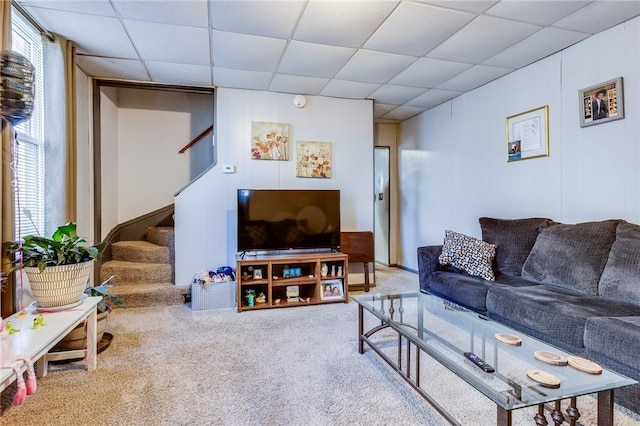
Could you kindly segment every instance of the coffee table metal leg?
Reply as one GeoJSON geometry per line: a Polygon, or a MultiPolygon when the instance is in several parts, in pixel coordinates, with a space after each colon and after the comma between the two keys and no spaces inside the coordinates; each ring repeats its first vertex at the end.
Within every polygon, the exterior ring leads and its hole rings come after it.
{"type": "Polygon", "coordinates": [[[538,411],[534,418],[535,421],[537,426],[547,426],[548,422],[545,415],[545,409],[544,404],[540,404],[539,406],[538,404],[538,411]]]}
{"type": "Polygon", "coordinates": [[[358,344],[359,352],[360,354],[364,354],[364,341],[363,336],[364,332],[363,317],[364,313],[363,311],[364,309],[362,305],[359,305],[358,308],[358,344]]]}
{"type": "Polygon", "coordinates": [[[553,410],[551,416],[555,426],[559,426],[563,424],[564,422],[564,416],[562,412],[561,411],[561,401],[555,401],[553,410]]]}
{"type": "Polygon", "coordinates": [[[613,426],[614,406],[614,392],[613,390],[598,392],[598,407],[597,426],[613,426]]]}
{"type": "Polygon", "coordinates": [[[511,426],[512,424],[512,412],[507,410],[506,410],[499,406],[497,406],[497,425],[500,426],[511,426]]]}
{"type": "Polygon", "coordinates": [[[570,404],[566,411],[568,416],[569,416],[570,422],[570,426],[576,426],[576,424],[581,415],[580,414],[577,407],[577,399],[578,398],[574,397],[570,399],[570,404]]]}

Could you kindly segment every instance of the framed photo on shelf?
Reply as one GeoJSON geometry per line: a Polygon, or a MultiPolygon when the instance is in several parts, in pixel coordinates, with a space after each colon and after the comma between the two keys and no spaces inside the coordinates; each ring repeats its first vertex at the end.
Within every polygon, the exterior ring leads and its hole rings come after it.
{"type": "Polygon", "coordinates": [[[549,108],[547,105],[527,111],[506,118],[507,156],[507,161],[512,162],[527,159],[540,157],[549,155],[549,108]]]}
{"type": "Polygon", "coordinates": [[[623,81],[622,76],[614,79],[592,86],[579,90],[580,126],[587,127],[592,125],[604,123],[624,118],[623,87],[623,81]]]}
{"type": "Polygon", "coordinates": [[[254,269],[253,274],[253,278],[254,280],[258,280],[263,279],[262,270],[260,269],[254,269]]]}
{"type": "Polygon", "coordinates": [[[320,298],[322,300],[340,300],[344,299],[343,282],[340,278],[335,280],[326,280],[322,281],[322,284],[320,298]]]}

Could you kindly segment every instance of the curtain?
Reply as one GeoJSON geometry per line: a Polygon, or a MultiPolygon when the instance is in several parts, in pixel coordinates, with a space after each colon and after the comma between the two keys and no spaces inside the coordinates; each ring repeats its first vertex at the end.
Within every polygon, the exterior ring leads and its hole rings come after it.
{"type": "MultiPolygon", "coordinates": [[[[0,190],[2,207],[0,211],[0,242],[13,239],[14,233],[14,214],[13,193],[11,185],[12,175],[11,170],[12,156],[11,151],[12,129],[10,124],[6,120],[2,119],[2,130],[0,136],[0,141],[2,148],[0,162],[0,190]]],[[[4,275],[7,275],[7,280],[4,284],[0,296],[1,314],[3,318],[8,316],[15,312],[13,277],[8,275],[11,259],[6,256],[3,249],[2,251],[1,267],[4,275]]],[[[8,50],[11,46],[11,1],[4,1],[0,3],[0,50],[8,50]]]]}

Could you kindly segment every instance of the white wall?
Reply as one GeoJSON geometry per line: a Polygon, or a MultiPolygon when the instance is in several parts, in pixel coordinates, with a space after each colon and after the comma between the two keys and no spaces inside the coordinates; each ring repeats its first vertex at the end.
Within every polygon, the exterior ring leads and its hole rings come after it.
{"type": "Polygon", "coordinates": [[[341,189],[341,226],[344,231],[373,231],[373,110],[371,100],[348,100],[308,96],[306,108],[299,109],[293,106],[293,95],[254,91],[219,88],[216,93],[216,125],[217,165],[188,187],[176,197],[176,284],[188,284],[194,272],[214,268],[225,264],[234,265],[237,248],[236,190],[240,188],[280,188],[341,189]],[[295,178],[295,161],[270,161],[250,160],[251,121],[265,121],[291,123],[292,131],[290,157],[295,158],[295,140],[332,141],[334,173],[332,179],[309,179],[295,178]],[[222,174],[222,165],[236,165],[236,174],[222,174]]]}
{"type": "Polygon", "coordinates": [[[509,218],[541,216],[568,223],[611,218],[620,218],[640,223],[640,81],[640,18],[635,18],[567,49],[448,102],[400,124],[398,142],[401,225],[398,264],[417,270],[416,247],[442,243],[445,229],[450,229],[480,237],[478,218],[482,216],[509,218]],[[550,157],[506,163],[505,117],[549,104],[550,157]],[[620,76],[624,77],[625,119],[580,129],[578,90],[620,76]]]}

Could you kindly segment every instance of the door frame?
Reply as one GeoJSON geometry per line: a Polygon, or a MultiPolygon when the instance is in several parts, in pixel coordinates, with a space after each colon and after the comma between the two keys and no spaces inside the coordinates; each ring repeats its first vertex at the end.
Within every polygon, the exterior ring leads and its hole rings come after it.
{"type": "MultiPolygon", "coordinates": [[[[391,243],[392,223],[391,219],[392,211],[391,195],[392,189],[391,147],[382,145],[374,145],[374,190],[376,186],[375,161],[376,160],[375,153],[377,149],[385,149],[388,153],[388,164],[389,186],[388,202],[389,210],[387,217],[387,227],[388,231],[387,246],[387,263],[380,263],[386,266],[393,266],[391,260],[391,243]]],[[[375,206],[375,202],[377,202],[378,193],[374,191],[374,232],[375,230],[376,221],[375,206]]],[[[375,231],[374,233],[374,246],[376,243],[375,231]]],[[[374,261],[374,264],[380,262],[374,261]]]]}

